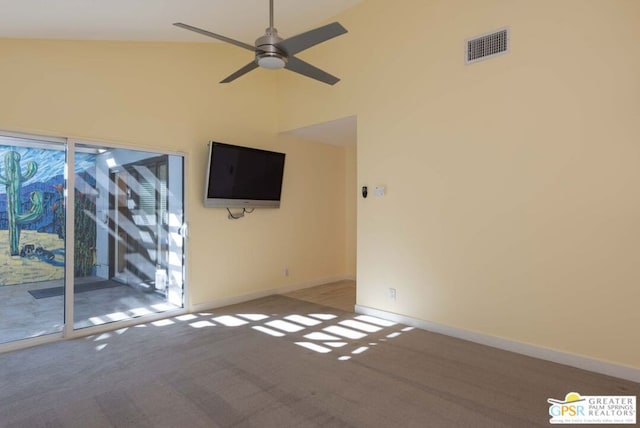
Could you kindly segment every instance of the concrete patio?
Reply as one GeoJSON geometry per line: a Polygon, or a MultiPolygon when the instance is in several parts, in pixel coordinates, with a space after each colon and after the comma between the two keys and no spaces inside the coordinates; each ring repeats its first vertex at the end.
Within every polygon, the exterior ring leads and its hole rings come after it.
{"type": "MultiPolygon", "coordinates": [[[[0,343],[5,343],[60,332],[64,322],[64,295],[55,296],[36,299],[29,291],[63,286],[63,280],[53,280],[0,287],[0,343]]],[[[141,316],[151,313],[164,312],[178,307],[167,302],[162,294],[122,284],[114,287],[81,292],[82,287],[104,281],[103,278],[90,277],[76,279],[75,285],[76,291],[74,298],[74,328],[78,329],[141,316]]]]}

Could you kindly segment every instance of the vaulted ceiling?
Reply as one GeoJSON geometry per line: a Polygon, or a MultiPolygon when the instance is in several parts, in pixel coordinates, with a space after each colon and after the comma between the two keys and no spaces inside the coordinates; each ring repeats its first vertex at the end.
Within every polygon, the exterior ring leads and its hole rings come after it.
{"type": "MultiPolygon", "coordinates": [[[[215,40],[171,26],[175,22],[182,22],[252,44],[256,38],[262,35],[269,22],[269,0],[22,0],[0,0],[0,37],[9,38],[65,39],[80,40],[175,41],[215,42],[215,40]]],[[[355,5],[363,0],[275,0],[275,26],[285,38],[305,31],[355,5]]]]}

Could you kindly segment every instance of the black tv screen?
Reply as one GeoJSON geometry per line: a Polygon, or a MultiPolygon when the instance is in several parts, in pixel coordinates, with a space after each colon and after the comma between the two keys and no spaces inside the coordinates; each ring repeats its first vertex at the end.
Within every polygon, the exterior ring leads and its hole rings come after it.
{"type": "Polygon", "coordinates": [[[250,208],[255,207],[280,207],[280,202],[284,168],[285,154],[281,153],[215,142],[210,142],[209,159],[205,189],[204,207],[250,208]]]}

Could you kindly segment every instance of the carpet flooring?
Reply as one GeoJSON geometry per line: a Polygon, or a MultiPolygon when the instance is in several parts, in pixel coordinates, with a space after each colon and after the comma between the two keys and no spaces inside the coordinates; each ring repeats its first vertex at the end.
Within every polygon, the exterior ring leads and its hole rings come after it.
{"type": "Polygon", "coordinates": [[[640,395],[640,384],[600,375],[491,348],[283,296],[273,296],[205,313],[185,315],[89,337],[0,354],[0,427],[294,427],[549,427],[547,397],[563,398],[570,390],[586,395],[640,395]]]}

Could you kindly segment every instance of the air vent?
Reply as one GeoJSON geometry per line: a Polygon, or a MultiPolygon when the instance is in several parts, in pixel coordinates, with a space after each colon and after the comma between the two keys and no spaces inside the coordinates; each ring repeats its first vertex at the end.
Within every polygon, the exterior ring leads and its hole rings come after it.
{"type": "Polygon", "coordinates": [[[509,46],[509,33],[508,29],[502,29],[502,30],[471,39],[467,40],[466,53],[466,63],[472,63],[487,59],[508,52],[509,46]]]}

